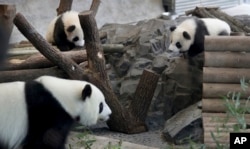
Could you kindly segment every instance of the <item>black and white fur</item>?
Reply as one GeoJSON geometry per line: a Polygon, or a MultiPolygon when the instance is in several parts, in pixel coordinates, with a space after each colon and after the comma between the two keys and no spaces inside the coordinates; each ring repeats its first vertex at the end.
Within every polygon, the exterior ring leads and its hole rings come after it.
{"type": "Polygon", "coordinates": [[[202,19],[194,18],[184,20],[180,25],[170,27],[170,29],[171,33],[169,51],[170,50],[173,52],[184,52],[188,51],[188,55],[191,57],[195,56],[200,53],[204,51],[204,41],[205,35],[213,36],[224,35],[230,35],[231,29],[230,31],[230,26],[225,22],[221,20],[214,18],[206,18],[202,19]]]}
{"type": "Polygon", "coordinates": [[[46,40],[51,43],[56,45],[61,51],[67,51],[72,49],[78,46],[80,47],[84,46],[84,36],[79,19],[78,12],[74,11],[67,11],[53,19],[49,25],[48,28],[46,35],[46,40]]]}
{"type": "Polygon", "coordinates": [[[98,88],[90,83],[83,81],[62,79],[49,76],[43,76],[33,81],[21,82],[1,83],[0,86],[0,143],[0,149],[16,149],[20,147],[24,149],[64,149],[64,145],[68,134],[72,124],[75,120],[86,126],[95,124],[99,120],[107,121],[111,113],[109,106],[105,102],[104,96],[98,88]]]}

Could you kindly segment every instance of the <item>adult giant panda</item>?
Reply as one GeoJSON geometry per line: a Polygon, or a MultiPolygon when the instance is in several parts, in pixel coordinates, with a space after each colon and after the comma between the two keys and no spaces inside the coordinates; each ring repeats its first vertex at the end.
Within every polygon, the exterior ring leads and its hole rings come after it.
{"type": "Polygon", "coordinates": [[[173,51],[174,52],[184,52],[188,51],[188,55],[191,57],[195,56],[200,53],[204,51],[204,41],[205,35],[215,36],[222,35],[230,35],[231,29],[230,31],[230,26],[225,22],[221,20],[214,18],[206,18],[202,19],[194,18],[184,20],[180,25],[170,27],[171,34],[170,39],[170,43],[169,50],[173,51]]]}
{"type": "Polygon", "coordinates": [[[111,113],[109,106],[105,102],[104,96],[98,88],[92,84],[84,81],[62,79],[49,76],[43,76],[33,81],[23,82],[19,82],[1,83],[0,86],[0,141],[0,149],[15,149],[21,146],[25,149],[64,149],[64,145],[68,134],[74,119],[84,125],[91,125],[97,123],[98,120],[108,120],[111,113]]]}
{"type": "Polygon", "coordinates": [[[46,35],[46,40],[51,43],[56,45],[61,51],[67,51],[72,49],[78,46],[82,47],[84,44],[85,43],[83,37],[84,39],[83,32],[79,19],[78,12],[74,11],[66,11],[52,20],[48,27],[46,35]]]}

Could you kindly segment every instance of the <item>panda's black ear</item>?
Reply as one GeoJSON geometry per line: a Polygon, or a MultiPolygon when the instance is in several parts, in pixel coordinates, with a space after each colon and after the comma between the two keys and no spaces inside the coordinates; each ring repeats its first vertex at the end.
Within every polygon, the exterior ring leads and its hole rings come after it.
{"type": "Polygon", "coordinates": [[[86,98],[91,96],[92,90],[91,86],[88,84],[87,84],[82,91],[82,99],[85,100],[86,98]]]}
{"type": "Polygon", "coordinates": [[[183,33],[183,37],[188,40],[192,39],[191,38],[191,37],[185,30],[183,33]]]}
{"type": "Polygon", "coordinates": [[[172,32],[176,29],[176,26],[171,26],[170,29],[171,33],[172,32]]]}
{"type": "Polygon", "coordinates": [[[67,30],[69,32],[70,32],[74,31],[76,27],[74,26],[76,25],[72,25],[68,27],[67,30]]]}

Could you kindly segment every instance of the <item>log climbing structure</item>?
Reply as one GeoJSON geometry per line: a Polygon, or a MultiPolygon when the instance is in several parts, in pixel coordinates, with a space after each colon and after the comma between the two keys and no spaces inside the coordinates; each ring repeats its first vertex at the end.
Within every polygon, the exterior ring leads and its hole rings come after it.
{"type": "Polygon", "coordinates": [[[241,85],[240,80],[244,78],[245,82],[249,82],[250,78],[250,36],[220,36],[216,37],[206,36],[205,39],[205,45],[203,75],[203,84],[202,107],[202,113],[204,133],[204,141],[205,145],[209,148],[218,148],[218,145],[226,147],[229,147],[230,142],[229,141],[230,132],[235,132],[238,127],[237,131],[246,132],[250,132],[249,128],[243,129],[240,127],[239,120],[241,119],[245,119],[246,125],[250,124],[250,114],[246,112],[240,113],[237,115],[230,114],[230,105],[234,108],[237,106],[244,108],[249,108],[248,99],[250,95],[250,86],[244,91],[241,85]],[[239,102],[236,102],[237,96],[240,91],[241,94],[239,102]]]}

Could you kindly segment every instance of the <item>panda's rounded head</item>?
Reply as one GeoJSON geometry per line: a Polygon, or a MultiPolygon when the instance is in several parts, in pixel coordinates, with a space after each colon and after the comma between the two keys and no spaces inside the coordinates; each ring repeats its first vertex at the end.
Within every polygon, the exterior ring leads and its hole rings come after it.
{"type": "Polygon", "coordinates": [[[193,20],[195,19],[188,19],[184,21],[180,24],[181,25],[175,26],[170,27],[170,33],[171,31],[170,39],[170,43],[169,50],[171,50],[173,52],[183,52],[188,51],[191,45],[193,44],[194,40],[196,26],[197,26],[195,21],[193,20]]]}
{"type": "Polygon", "coordinates": [[[81,25],[79,19],[78,12],[74,11],[68,11],[64,13],[63,13],[61,17],[64,26],[64,30],[67,37],[67,40],[75,44],[75,46],[83,46],[85,42],[84,43],[84,38],[83,31],[81,27],[81,25]]]}
{"type": "Polygon", "coordinates": [[[83,125],[87,126],[91,125],[96,124],[98,120],[100,120],[104,121],[108,120],[110,115],[111,115],[111,110],[105,101],[105,98],[102,92],[94,85],[86,81],[72,80],[63,79],[50,76],[42,76],[35,80],[41,83],[48,91],[50,91],[55,98],[62,106],[69,115],[74,119],[79,122],[83,125]]]}
{"type": "Polygon", "coordinates": [[[193,42],[190,35],[187,31],[182,28],[175,27],[171,27],[172,33],[171,32],[170,43],[169,50],[171,50],[173,52],[183,52],[188,51],[193,42]]]}

